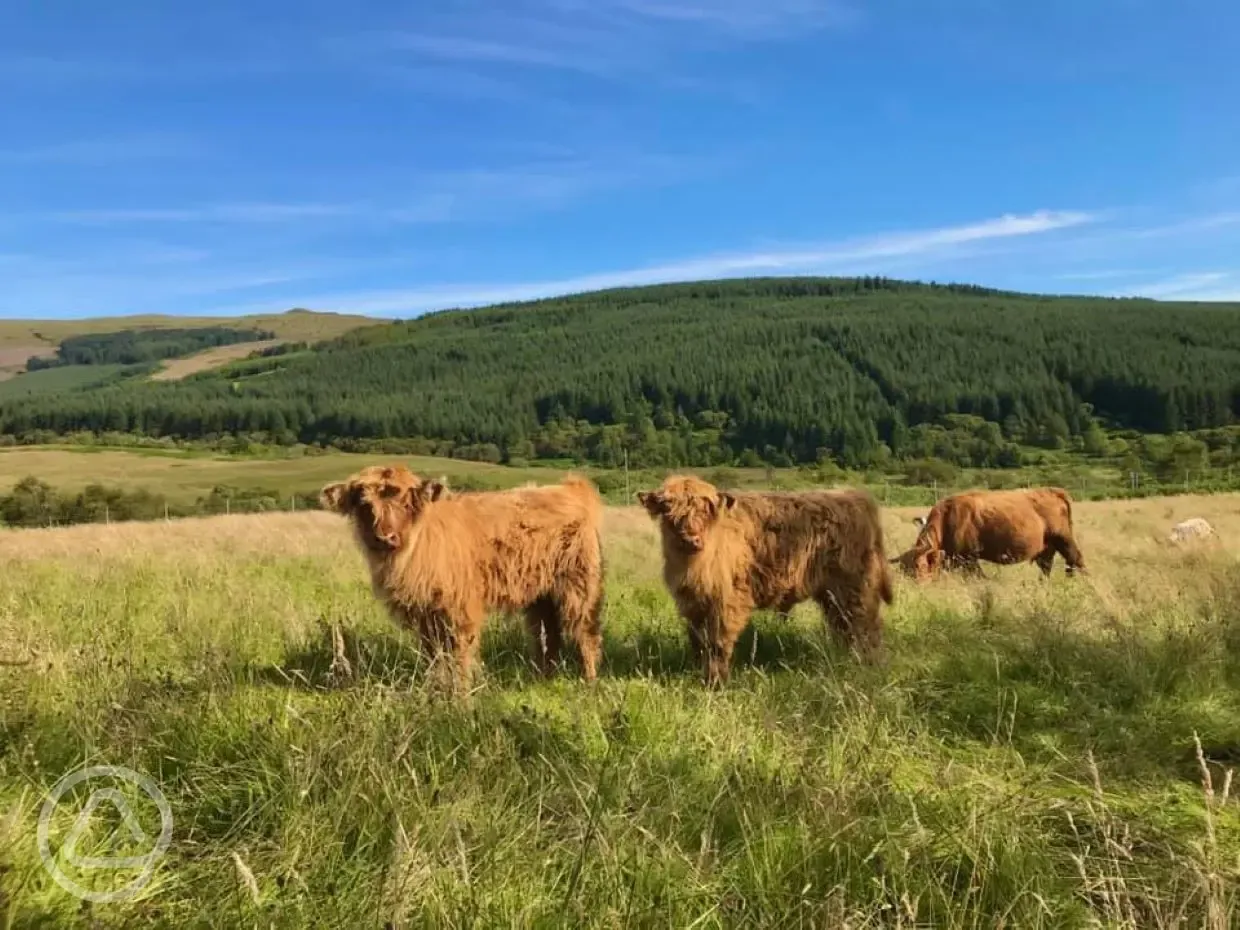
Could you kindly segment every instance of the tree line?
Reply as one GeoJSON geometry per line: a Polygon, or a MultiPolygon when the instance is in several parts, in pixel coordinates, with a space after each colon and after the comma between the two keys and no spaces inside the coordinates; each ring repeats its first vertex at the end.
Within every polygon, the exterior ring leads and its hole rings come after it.
{"type": "Polygon", "coordinates": [[[32,528],[92,523],[147,521],[167,518],[319,508],[318,490],[309,490],[293,493],[268,489],[219,486],[192,502],[172,501],[164,495],[141,488],[132,489],[92,484],[77,492],[60,491],[35,476],[29,476],[16,483],[8,493],[0,494],[0,523],[11,527],[32,528]]]}
{"type": "Polygon", "coordinates": [[[352,449],[396,439],[418,444],[417,450],[485,460],[573,459],[606,465],[801,464],[829,459],[854,469],[931,455],[976,468],[1020,465],[1022,448],[1066,449],[1097,440],[1100,427],[1166,434],[1228,427],[1240,417],[1240,313],[1237,305],[1173,304],[1145,300],[1032,296],[958,285],[936,285],[877,278],[810,278],[721,281],[614,290],[548,300],[432,314],[410,321],[364,327],[327,342],[275,352],[173,383],[121,383],[92,391],[0,402],[0,431],[16,435],[83,431],[206,440],[243,434],[279,444],[309,443],[352,449]]]}
{"type": "Polygon", "coordinates": [[[274,333],[263,330],[215,326],[199,328],[144,329],[72,336],[61,341],[54,357],[30,357],[26,366],[29,371],[71,365],[136,365],[184,356],[215,347],[274,338],[274,333]]]}

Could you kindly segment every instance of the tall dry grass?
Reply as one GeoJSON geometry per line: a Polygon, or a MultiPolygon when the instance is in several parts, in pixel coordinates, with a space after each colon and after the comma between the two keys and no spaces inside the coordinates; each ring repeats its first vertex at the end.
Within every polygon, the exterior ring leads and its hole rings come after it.
{"type": "MultiPolygon", "coordinates": [[[[811,608],[785,620],[761,614],[739,646],[732,685],[717,694],[702,690],[671,602],[661,587],[656,532],[637,508],[609,510],[605,661],[597,687],[534,678],[519,622],[496,617],[486,633],[480,689],[465,706],[430,696],[414,639],[393,629],[373,600],[344,522],[319,512],[0,533],[0,659],[31,658],[30,665],[0,667],[0,911],[9,926],[472,927],[476,926],[1227,927],[1239,921],[1240,813],[1228,773],[1240,756],[1240,498],[1220,497],[1076,505],[1090,576],[1042,582],[1033,566],[989,567],[987,580],[916,586],[901,580],[888,620],[888,661],[868,669],[837,653],[811,608]],[[52,882],[37,856],[35,826],[44,794],[65,772],[104,761],[148,773],[168,796],[175,818],[174,841],[138,899],[85,907],[52,882]],[[1161,542],[1177,519],[1203,514],[1219,529],[1220,544],[1180,549],[1161,542]],[[355,679],[332,682],[330,624],[341,626],[355,679]]],[[[891,554],[914,538],[913,511],[885,511],[891,554]]],[[[118,849],[127,841],[101,822],[86,837],[96,850],[118,849]]],[[[105,889],[117,876],[95,872],[80,877],[105,889]]],[[[71,818],[55,823],[61,841],[71,818]]]]}

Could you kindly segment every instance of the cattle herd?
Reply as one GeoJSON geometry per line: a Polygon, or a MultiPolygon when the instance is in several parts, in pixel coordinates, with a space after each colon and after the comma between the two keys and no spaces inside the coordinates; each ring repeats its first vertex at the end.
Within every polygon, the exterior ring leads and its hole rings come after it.
{"type": "MultiPolygon", "coordinates": [[[[661,530],[664,581],[686,625],[689,643],[708,686],[728,680],[733,648],[755,608],[786,613],[805,600],[818,603],[834,636],[867,662],[882,646],[882,605],[894,603],[891,563],[921,582],[955,567],[976,574],[979,561],[1007,564],[1033,561],[1046,577],[1058,552],[1071,574],[1086,569],[1073,533],[1071,496],[1060,488],[967,492],[939,501],[929,512],[911,549],[888,560],[877,502],[864,489],[726,492],[695,476],[674,475],[637,499],[661,530]]],[[[370,466],[321,490],[323,508],[348,517],[369,567],[373,590],[398,624],[418,631],[428,656],[449,658],[455,686],[468,686],[486,616],[493,611],[523,612],[542,674],[554,673],[566,636],[578,648],[586,681],[594,681],[601,656],[604,563],[601,536],[604,502],[587,478],[570,474],[558,485],[461,493],[398,466],[370,466]]]]}

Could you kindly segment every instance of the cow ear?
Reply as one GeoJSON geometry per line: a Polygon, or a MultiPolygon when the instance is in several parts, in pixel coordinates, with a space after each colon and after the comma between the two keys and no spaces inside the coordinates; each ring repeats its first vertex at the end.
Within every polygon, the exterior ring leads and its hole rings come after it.
{"type": "Polygon", "coordinates": [[[447,492],[446,485],[438,481],[431,480],[423,483],[419,488],[417,493],[420,499],[427,504],[438,500],[447,492]]]}
{"type": "Polygon", "coordinates": [[[639,503],[651,516],[660,516],[664,510],[664,501],[662,495],[657,491],[639,491],[637,495],[639,503]]]}
{"type": "Polygon", "coordinates": [[[320,505],[326,510],[341,514],[347,514],[352,508],[352,496],[350,487],[347,482],[333,482],[323,487],[320,491],[319,498],[320,505]]]}

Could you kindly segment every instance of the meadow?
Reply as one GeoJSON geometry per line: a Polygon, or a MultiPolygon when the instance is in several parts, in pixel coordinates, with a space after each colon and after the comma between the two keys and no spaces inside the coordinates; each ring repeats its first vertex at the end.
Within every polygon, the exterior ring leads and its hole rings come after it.
{"type": "MultiPolygon", "coordinates": [[[[174,507],[190,507],[216,489],[236,496],[234,512],[245,512],[253,502],[245,500],[245,493],[269,494],[278,508],[297,509],[312,503],[322,485],[377,461],[402,462],[418,474],[442,478],[457,489],[495,489],[555,481],[569,469],[590,476],[610,504],[633,504],[637,489],[660,483],[669,468],[605,468],[575,464],[570,460],[546,460],[508,465],[439,456],[386,452],[351,453],[308,446],[254,447],[238,441],[230,452],[148,441],[145,446],[107,444],[92,435],[81,443],[0,446],[0,496],[30,476],[47,483],[58,493],[74,495],[95,484],[128,492],[144,491],[160,497],[174,507]]],[[[1158,484],[1144,479],[1139,489],[1130,489],[1114,468],[1064,457],[1055,464],[1018,469],[951,469],[942,481],[913,468],[906,475],[825,468],[714,467],[677,469],[696,473],[723,487],[737,489],[781,488],[791,490],[838,485],[866,486],[883,505],[929,505],[944,494],[973,487],[1024,487],[1050,484],[1066,487],[1077,500],[1108,499],[1131,494],[1154,496],[1160,494],[1213,493],[1238,487],[1232,473],[1199,471],[1195,484],[1158,484]]]]}
{"type": "MultiPolygon", "coordinates": [[[[885,662],[867,669],[836,650],[809,606],[786,619],[760,614],[739,645],[731,684],[717,693],[704,691],[660,576],[656,533],[633,507],[609,508],[605,537],[608,565],[604,666],[594,688],[580,682],[575,665],[551,682],[536,677],[519,620],[492,618],[475,693],[459,705],[428,693],[415,637],[394,629],[374,601],[345,523],[323,512],[0,531],[0,660],[29,664],[0,666],[0,914],[6,927],[623,927],[1234,927],[1240,919],[1240,813],[1227,771],[1240,757],[1240,495],[1077,504],[1079,534],[1092,574],[1041,582],[1032,566],[988,568],[985,581],[900,582],[887,618],[885,662]],[[132,900],[85,905],[53,883],[36,850],[36,823],[45,794],[62,775],[84,764],[120,764],[151,776],[167,797],[174,820],[171,842],[150,883],[132,900]],[[1218,528],[1221,543],[1179,551],[1161,541],[1175,520],[1203,514],[1218,528]],[[332,676],[331,624],[340,627],[353,677],[332,676]]],[[[889,554],[912,542],[914,509],[885,509],[889,554]]],[[[79,842],[94,854],[127,848],[105,820],[79,842]]],[[[75,880],[106,891],[117,873],[78,871],[75,880]]],[[[51,831],[63,842],[71,815],[51,831]]]]}
{"type": "MultiPolygon", "coordinates": [[[[300,491],[314,490],[376,460],[376,456],[342,453],[289,458],[275,457],[266,459],[223,455],[195,454],[171,450],[72,449],[38,446],[0,449],[0,488],[8,487],[30,474],[39,477],[55,487],[77,492],[93,482],[129,489],[144,488],[163,494],[173,501],[191,501],[218,485],[246,488],[285,488],[300,491]]],[[[486,483],[489,477],[495,486],[512,486],[530,480],[549,481],[547,469],[518,469],[440,458],[409,456],[390,456],[425,474],[486,483]]]]}
{"type": "MultiPolygon", "coordinates": [[[[294,310],[285,313],[252,315],[226,319],[215,317],[182,317],[162,315],[139,315],[57,320],[0,320],[0,381],[13,378],[24,372],[26,363],[31,356],[51,357],[61,341],[71,337],[102,334],[135,329],[207,328],[225,324],[272,331],[278,337],[277,341],[316,341],[336,337],[354,328],[376,322],[366,317],[335,313],[294,310]]],[[[237,347],[230,352],[214,350],[216,354],[200,353],[193,362],[185,360],[169,365],[172,374],[164,374],[160,380],[180,378],[244,356],[237,347]]]]}

